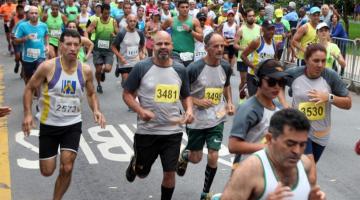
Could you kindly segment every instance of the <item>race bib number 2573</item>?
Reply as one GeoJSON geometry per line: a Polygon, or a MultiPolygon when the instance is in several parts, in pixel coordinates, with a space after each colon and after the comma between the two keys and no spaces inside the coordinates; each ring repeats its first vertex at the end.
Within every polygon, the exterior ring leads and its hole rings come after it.
{"type": "Polygon", "coordinates": [[[158,84],[155,90],[154,101],[160,103],[175,103],[179,98],[179,87],[178,85],[174,85],[158,84]]]}

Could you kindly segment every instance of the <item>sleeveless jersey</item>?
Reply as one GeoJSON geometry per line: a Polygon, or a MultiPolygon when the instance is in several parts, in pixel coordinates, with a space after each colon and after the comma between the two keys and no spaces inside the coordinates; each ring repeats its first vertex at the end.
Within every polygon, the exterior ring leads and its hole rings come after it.
{"type": "Polygon", "coordinates": [[[233,25],[229,26],[228,22],[225,22],[223,25],[222,33],[224,38],[227,39],[233,39],[235,38],[236,30],[236,23],[233,23],[233,25]]]}
{"type": "MultiPolygon", "coordinates": [[[[317,43],[317,38],[316,29],[309,23],[308,23],[305,25],[309,28],[308,29],[305,35],[301,38],[300,43],[300,44],[302,48],[306,48],[309,45],[315,43],[317,43]]],[[[300,51],[297,52],[297,57],[300,59],[304,59],[304,52],[300,51]]]]}
{"type": "Polygon", "coordinates": [[[185,52],[189,52],[193,53],[194,51],[194,39],[191,33],[188,32],[183,29],[183,24],[185,24],[191,28],[189,29],[193,29],[192,17],[189,16],[185,22],[178,21],[178,17],[174,17],[173,19],[172,32],[172,39],[174,47],[174,51],[180,53],[185,52]]]}
{"type": "MultiPolygon", "coordinates": [[[[264,149],[254,153],[261,161],[263,167],[264,173],[264,190],[260,200],[265,200],[270,193],[275,191],[276,188],[278,184],[277,176],[274,172],[269,160],[265,149],[264,149]]],[[[293,196],[288,199],[295,200],[301,200],[308,199],[308,198],[310,191],[310,186],[307,175],[301,160],[299,160],[296,167],[297,167],[297,181],[296,185],[292,189],[293,196]]]]}
{"type": "Polygon", "coordinates": [[[68,74],[63,71],[61,62],[59,57],[55,59],[55,71],[52,79],[48,83],[44,83],[41,88],[41,94],[39,102],[40,114],[40,122],[43,124],[55,126],[66,126],[74,124],[82,121],[81,112],[81,103],[85,85],[82,70],[82,65],[79,61],[76,72],[72,74],[68,74]]]}
{"type": "MultiPolygon", "coordinates": [[[[255,24],[254,26],[255,27],[251,29],[249,28],[244,24],[241,29],[242,29],[242,38],[239,42],[240,47],[244,47],[244,48],[248,46],[251,42],[259,37],[260,37],[260,30],[261,30],[260,26],[255,24]]],[[[242,51],[243,50],[239,50],[238,57],[238,61],[242,61],[241,57],[242,51]]]]}
{"type": "Polygon", "coordinates": [[[96,38],[94,44],[95,45],[94,49],[97,51],[107,51],[112,52],[110,48],[111,43],[113,38],[112,33],[116,32],[115,31],[114,23],[114,19],[110,17],[108,21],[109,22],[104,22],[100,19],[102,18],[97,18],[97,23],[95,33],[96,31],[96,38]]]}
{"type": "MultiPolygon", "coordinates": [[[[274,58],[275,52],[275,44],[273,38],[271,44],[267,44],[262,36],[261,38],[260,36],[261,43],[260,41],[260,46],[258,47],[256,51],[255,51],[251,54],[251,58],[252,62],[255,66],[261,62],[266,60],[269,59],[274,58]]],[[[254,69],[253,69],[249,67],[248,69],[248,73],[252,75],[254,75],[254,69]]]]}
{"type": "Polygon", "coordinates": [[[61,15],[61,13],[59,12],[57,17],[54,17],[50,14],[49,14],[45,23],[47,24],[49,33],[49,43],[57,47],[59,43],[59,39],[61,35],[62,32],[63,22],[61,15]]]}
{"type": "Polygon", "coordinates": [[[89,18],[89,14],[87,12],[85,17],[83,16],[81,15],[83,14],[79,14],[79,27],[84,31],[86,31],[86,26],[88,22],[89,18]]]}

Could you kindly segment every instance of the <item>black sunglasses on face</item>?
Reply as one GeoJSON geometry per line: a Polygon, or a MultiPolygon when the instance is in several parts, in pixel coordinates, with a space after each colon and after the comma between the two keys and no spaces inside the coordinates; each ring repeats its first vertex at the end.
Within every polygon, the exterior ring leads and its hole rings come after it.
{"type": "Polygon", "coordinates": [[[284,87],[286,85],[287,81],[286,79],[282,78],[278,79],[272,78],[267,77],[269,78],[264,78],[264,80],[266,80],[269,87],[273,87],[276,86],[277,83],[280,87],[284,87]]]}

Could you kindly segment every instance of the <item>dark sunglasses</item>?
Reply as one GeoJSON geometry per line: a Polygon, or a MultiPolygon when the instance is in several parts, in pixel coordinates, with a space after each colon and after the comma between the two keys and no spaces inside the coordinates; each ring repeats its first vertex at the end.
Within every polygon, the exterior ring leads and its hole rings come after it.
{"type": "Polygon", "coordinates": [[[276,86],[277,83],[280,87],[284,87],[286,85],[287,81],[287,80],[283,78],[279,79],[271,78],[268,77],[263,79],[266,80],[269,87],[273,87],[276,86]]]}

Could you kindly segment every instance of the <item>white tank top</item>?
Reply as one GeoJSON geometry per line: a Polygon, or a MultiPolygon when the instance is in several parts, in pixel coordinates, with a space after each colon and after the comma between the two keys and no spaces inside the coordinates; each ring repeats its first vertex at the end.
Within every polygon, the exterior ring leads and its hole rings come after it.
{"type": "Polygon", "coordinates": [[[225,22],[223,25],[222,33],[224,38],[227,39],[234,39],[235,37],[236,32],[236,28],[237,24],[235,23],[232,24],[234,25],[229,26],[228,22],[225,22]]]}
{"type": "MultiPolygon", "coordinates": [[[[269,59],[274,59],[275,55],[275,44],[273,38],[271,44],[267,44],[262,36],[261,38],[260,36],[261,43],[260,41],[260,46],[250,55],[250,59],[255,66],[259,64],[259,63],[269,59]]],[[[254,75],[254,69],[249,67],[248,69],[248,73],[252,75],[254,75]]]]}
{"type": "Polygon", "coordinates": [[[52,80],[48,83],[44,83],[41,87],[41,94],[39,102],[40,114],[40,121],[42,124],[56,126],[65,126],[74,124],[82,121],[81,112],[81,104],[82,98],[84,91],[84,81],[82,71],[82,66],[80,62],[78,62],[78,66],[76,72],[69,74],[63,71],[59,57],[55,59],[55,71],[52,80]]]}
{"type": "Polygon", "coordinates": [[[85,17],[82,16],[82,14],[79,14],[79,25],[83,30],[85,28],[86,31],[86,26],[88,22],[89,18],[89,14],[87,12],[85,17]]]}
{"type": "MultiPolygon", "coordinates": [[[[264,190],[260,200],[265,200],[270,193],[275,191],[276,188],[278,184],[278,181],[275,175],[266,153],[265,149],[264,149],[255,153],[255,155],[259,157],[262,163],[263,168],[264,172],[264,178],[265,182],[264,185],[264,190]]],[[[298,178],[297,183],[293,189],[292,187],[292,191],[293,195],[289,200],[307,200],[310,192],[310,186],[307,175],[301,160],[299,160],[297,164],[297,170],[298,178]]]]}

